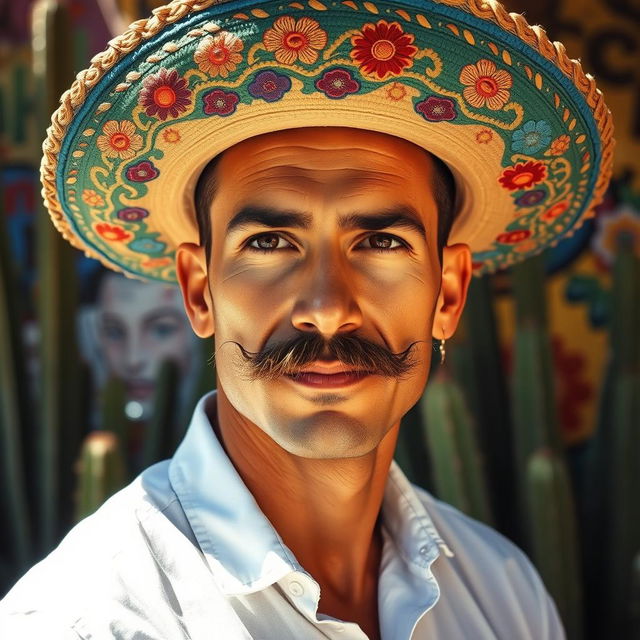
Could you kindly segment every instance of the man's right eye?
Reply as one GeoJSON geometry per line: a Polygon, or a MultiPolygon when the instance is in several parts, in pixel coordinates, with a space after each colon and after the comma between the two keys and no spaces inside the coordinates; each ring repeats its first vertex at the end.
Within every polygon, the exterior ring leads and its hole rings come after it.
{"type": "Polygon", "coordinates": [[[253,237],[246,246],[251,249],[263,252],[267,252],[292,248],[292,244],[279,234],[271,233],[265,233],[253,237]]]}

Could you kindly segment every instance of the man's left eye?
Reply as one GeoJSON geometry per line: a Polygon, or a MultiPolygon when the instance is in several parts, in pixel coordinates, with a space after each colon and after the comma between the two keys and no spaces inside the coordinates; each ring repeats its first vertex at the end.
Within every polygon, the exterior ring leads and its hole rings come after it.
{"type": "Polygon", "coordinates": [[[366,238],[360,243],[359,247],[370,249],[385,251],[386,250],[393,250],[402,248],[406,248],[406,245],[398,238],[392,235],[379,233],[371,235],[366,238]]]}

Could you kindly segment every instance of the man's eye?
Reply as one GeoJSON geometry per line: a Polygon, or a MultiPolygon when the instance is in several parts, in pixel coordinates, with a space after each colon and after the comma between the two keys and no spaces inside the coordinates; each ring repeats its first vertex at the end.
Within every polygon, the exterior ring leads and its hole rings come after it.
{"type": "Polygon", "coordinates": [[[371,249],[382,251],[392,251],[397,249],[406,248],[405,244],[393,235],[380,233],[368,236],[360,245],[362,248],[371,249]]]}
{"type": "Polygon", "coordinates": [[[247,246],[253,249],[256,249],[262,251],[271,251],[289,248],[291,248],[291,243],[287,242],[281,235],[269,233],[271,234],[262,234],[251,239],[247,246]]]}

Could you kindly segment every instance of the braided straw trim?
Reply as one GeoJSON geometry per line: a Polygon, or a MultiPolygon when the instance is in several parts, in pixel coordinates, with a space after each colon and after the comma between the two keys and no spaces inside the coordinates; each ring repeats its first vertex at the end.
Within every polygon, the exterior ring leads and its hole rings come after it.
{"type": "MultiPolygon", "coordinates": [[[[43,146],[43,157],[40,170],[42,186],[42,196],[55,226],[65,239],[88,256],[97,259],[108,268],[128,274],[119,266],[85,245],[74,233],[64,215],[57,195],[56,180],[58,156],[64,136],[77,108],[81,106],[89,92],[118,61],[145,41],[154,37],[166,27],[192,13],[206,9],[221,0],[174,0],[167,5],[154,9],[151,17],[133,22],[124,33],[108,42],[108,49],[92,57],[90,67],[80,72],[70,88],[60,98],[60,107],[54,112],[43,146]]],[[[602,160],[592,199],[589,208],[575,227],[564,235],[552,241],[551,246],[574,233],[585,220],[595,215],[595,207],[602,201],[612,173],[614,140],[612,116],[592,76],[584,72],[579,62],[568,57],[563,43],[550,41],[544,29],[538,26],[530,26],[522,15],[508,12],[497,0],[440,0],[441,4],[451,6],[496,24],[508,32],[514,34],[560,68],[562,72],[572,80],[592,110],[602,140],[602,160]]]]}

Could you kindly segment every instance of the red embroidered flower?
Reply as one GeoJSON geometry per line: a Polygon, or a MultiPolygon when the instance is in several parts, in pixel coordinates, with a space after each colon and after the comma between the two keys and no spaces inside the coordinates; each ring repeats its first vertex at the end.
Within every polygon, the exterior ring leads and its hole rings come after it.
{"type": "Polygon", "coordinates": [[[326,72],[323,75],[315,84],[316,88],[323,92],[330,98],[337,99],[345,97],[348,94],[356,93],[360,88],[360,83],[354,79],[349,71],[341,68],[337,68],[326,72]]]}
{"type": "Polygon", "coordinates": [[[509,99],[510,94],[509,90],[513,83],[511,74],[505,70],[497,70],[495,65],[491,60],[481,59],[477,63],[463,66],[458,80],[464,85],[463,96],[468,103],[477,108],[487,107],[488,109],[495,110],[501,109],[509,99]]]}
{"type": "Polygon", "coordinates": [[[238,94],[232,91],[228,92],[219,89],[215,89],[204,94],[202,98],[203,102],[203,110],[206,115],[217,115],[224,116],[232,114],[236,109],[239,99],[238,94]]]}
{"type": "Polygon", "coordinates": [[[281,16],[274,22],[273,27],[265,31],[263,37],[263,43],[267,51],[275,52],[275,57],[278,62],[289,65],[294,64],[298,59],[304,63],[309,64],[315,63],[318,56],[317,52],[326,46],[327,40],[327,33],[320,27],[318,22],[308,17],[302,17],[297,20],[290,16],[281,16]]]}
{"type": "Polygon", "coordinates": [[[375,75],[379,79],[383,79],[390,75],[400,75],[403,69],[412,66],[414,57],[418,50],[413,44],[414,35],[405,33],[399,23],[395,22],[389,23],[384,20],[380,20],[376,24],[368,23],[362,27],[362,31],[352,36],[351,41],[353,48],[350,53],[351,57],[359,66],[361,72],[365,75],[375,75]]]}
{"type": "Polygon", "coordinates": [[[213,36],[209,35],[202,40],[194,54],[194,59],[200,70],[214,77],[221,76],[219,77],[226,78],[230,72],[234,71],[242,59],[242,55],[239,53],[243,48],[242,40],[235,35],[228,32],[223,31],[213,36]]]}
{"type": "Polygon", "coordinates": [[[531,236],[531,231],[528,229],[523,229],[514,231],[502,233],[496,237],[496,241],[503,244],[515,244],[521,242],[525,240],[531,236]]]}
{"type": "Polygon", "coordinates": [[[107,223],[98,223],[95,227],[96,232],[103,238],[106,240],[116,242],[125,240],[130,238],[131,234],[121,227],[115,225],[111,225],[107,223]]]}
{"type": "Polygon", "coordinates": [[[493,138],[493,132],[488,129],[484,128],[477,132],[475,137],[477,144],[487,144],[491,142],[493,138]]]}
{"type": "Polygon", "coordinates": [[[546,168],[541,162],[529,161],[525,163],[519,163],[504,170],[499,180],[503,187],[511,191],[526,189],[543,181],[547,176],[546,168]]]}
{"type": "Polygon", "coordinates": [[[160,173],[158,169],[149,161],[142,161],[134,165],[129,166],[126,171],[126,176],[128,180],[135,182],[146,182],[155,179],[160,173]]]}
{"type": "Polygon", "coordinates": [[[187,81],[179,75],[176,69],[161,68],[158,73],[148,76],[143,82],[143,87],[139,96],[139,103],[143,108],[148,116],[154,116],[165,121],[169,116],[176,118],[190,106],[191,92],[187,87],[187,81]]]}
{"type": "Polygon", "coordinates": [[[440,121],[447,121],[454,120],[457,116],[455,104],[452,100],[445,98],[439,98],[433,95],[422,101],[417,103],[415,107],[416,111],[422,115],[426,120],[435,122],[440,121]]]}
{"type": "Polygon", "coordinates": [[[569,204],[566,200],[555,204],[548,209],[540,216],[542,220],[549,222],[560,216],[562,214],[569,208],[569,204]]]}

